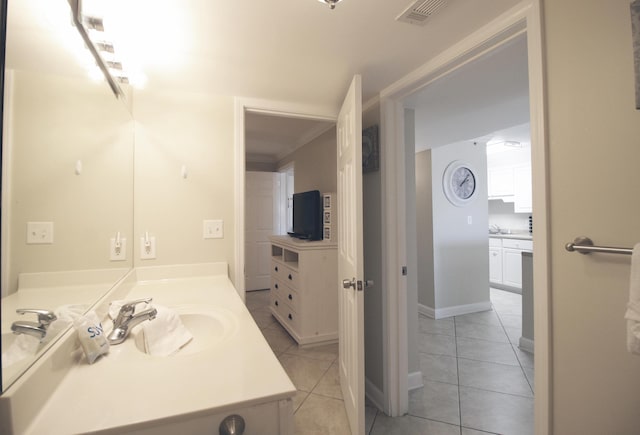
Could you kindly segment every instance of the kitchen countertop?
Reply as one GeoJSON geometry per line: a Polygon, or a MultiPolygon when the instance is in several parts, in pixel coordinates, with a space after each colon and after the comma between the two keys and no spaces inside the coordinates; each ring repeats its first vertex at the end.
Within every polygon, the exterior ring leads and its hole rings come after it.
{"type": "Polygon", "coordinates": [[[532,235],[529,233],[521,233],[499,234],[493,234],[489,233],[489,238],[511,239],[530,240],[532,240],[532,235]]]}

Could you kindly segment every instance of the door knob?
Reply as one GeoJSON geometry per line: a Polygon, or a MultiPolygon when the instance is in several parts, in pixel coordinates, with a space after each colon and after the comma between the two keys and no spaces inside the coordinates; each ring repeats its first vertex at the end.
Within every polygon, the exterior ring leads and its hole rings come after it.
{"type": "Polygon", "coordinates": [[[358,291],[363,291],[363,282],[359,280],[356,280],[356,277],[351,280],[347,279],[343,279],[342,284],[344,289],[346,289],[353,288],[355,291],[356,287],[358,291]]]}
{"type": "Polygon", "coordinates": [[[342,283],[344,289],[354,288],[355,290],[356,284],[356,279],[354,278],[351,280],[347,279],[343,279],[342,283]]]}

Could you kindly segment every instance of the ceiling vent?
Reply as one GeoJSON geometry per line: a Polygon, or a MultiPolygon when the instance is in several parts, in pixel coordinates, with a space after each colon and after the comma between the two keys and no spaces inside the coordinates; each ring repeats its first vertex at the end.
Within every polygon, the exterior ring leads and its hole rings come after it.
{"type": "Polygon", "coordinates": [[[444,7],[447,4],[448,0],[418,0],[408,6],[395,20],[421,26],[425,25],[429,18],[444,7]]]}

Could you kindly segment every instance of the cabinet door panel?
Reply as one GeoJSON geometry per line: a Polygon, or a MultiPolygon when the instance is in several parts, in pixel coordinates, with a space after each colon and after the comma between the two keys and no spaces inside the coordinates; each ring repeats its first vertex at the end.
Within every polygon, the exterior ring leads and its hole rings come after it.
{"type": "Polygon", "coordinates": [[[522,269],[521,250],[508,248],[503,248],[502,252],[503,256],[503,284],[518,288],[522,288],[522,269]]]}
{"type": "Polygon", "coordinates": [[[502,267],[502,248],[498,247],[489,247],[490,282],[495,283],[501,284],[503,272],[502,267]]]}

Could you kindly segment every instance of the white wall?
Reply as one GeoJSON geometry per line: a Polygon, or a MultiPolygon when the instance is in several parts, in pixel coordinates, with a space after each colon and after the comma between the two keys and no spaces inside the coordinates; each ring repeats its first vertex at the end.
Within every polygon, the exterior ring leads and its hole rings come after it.
{"type": "MultiPolygon", "coordinates": [[[[363,225],[364,247],[364,269],[365,279],[374,280],[374,285],[365,289],[364,307],[365,323],[365,376],[381,393],[384,389],[383,368],[383,321],[382,256],[382,240],[381,171],[363,173],[363,225]]],[[[363,129],[380,124],[380,109],[377,105],[370,110],[363,114],[363,129]]]]}
{"type": "Polygon", "coordinates": [[[428,307],[435,308],[434,267],[433,230],[432,183],[431,150],[427,150],[415,154],[416,190],[416,200],[417,244],[416,248],[417,252],[417,264],[418,304],[428,307]]]}
{"type": "Polygon", "coordinates": [[[109,240],[120,230],[122,237],[131,238],[133,209],[133,123],[129,114],[104,83],[96,83],[33,72],[13,71],[12,87],[6,89],[11,95],[12,107],[5,108],[11,115],[9,142],[2,145],[11,148],[11,185],[2,188],[11,188],[10,221],[10,266],[9,289],[2,289],[5,294],[17,290],[17,273],[131,267],[131,247],[127,251],[127,262],[109,262],[109,240]],[[54,244],[26,245],[26,224],[30,221],[46,221],[54,223],[54,244]],[[76,176],[75,169],[78,159],[82,162],[82,173],[76,176]]]}
{"type": "Polygon", "coordinates": [[[312,141],[290,154],[286,156],[278,162],[277,167],[281,167],[293,161],[295,174],[294,183],[294,191],[297,193],[312,190],[318,190],[322,193],[337,192],[337,165],[336,161],[337,149],[337,140],[335,126],[312,141]]]}
{"type": "Polygon", "coordinates": [[[637,434],[640,427],[640,357],[627,354],[624,315],[628,298],[630,262],[628,257],[594,254],[587,256],[566,252],[563,245],[581,235],[589,236],[598,244],[629,247],[640,241],[639,214],[640,111],[635,109],[634,77],[629,0],[563,0],[543,0],[545,34],[549,148],[550,244],[553,390],[553,434],[637,434]]]}
{"type": "Polygon", "coordinates": [[[498,199],[494,199],[489,201],[488,209],[489,211],[489,225],[498,225],[500,228],[513,230],[517,232],[528,232],[528,218],[533,214],[529,213],[514,213],[514,202],[505,202],[498,199]]]}
{"type": "Polygon", "coordinates": [[[486,172],[486,147],[482,144],[475,145],[469,141],[431,149],[432,180],[433,234],[435,307],[430,307],[437,310],[457,308],[462,309],[469,305],[489,302],[488,230],[488,214],[486,172]],[[462,207],[453,206],[445,197],[442,186],[442,177],[447,166],[454,160],[463,160],[475,169],[477,176],[476,182],[477,196],[475,201],[462,207]],[[470,216],[472,224],[467,224],[470,216]]]}
{"type": "Polygon", "coordinates": [[[229,276],[234,278],[234,242],[236,230],[234,226],[234,181],[233,98],[212,95],[194,94],[156,93],[148,91],[139,91],[134,94],[134,117],[136,121],[135,184],[135,266],[142,266],[227,261],[230,267],[229,276]],[[139,260],[139,238],[146,231],[157,238],[157,258],[153,260],[139,260]],[[202,235],[203,219],[222,219],[224,223],[224,239],[204,239],[202,235]],[[181,169],[185,164],[188,174],[186,179],[181,176],[181,169]]]}

